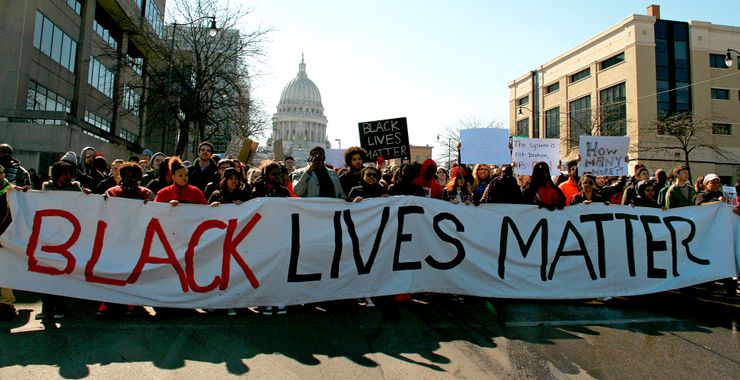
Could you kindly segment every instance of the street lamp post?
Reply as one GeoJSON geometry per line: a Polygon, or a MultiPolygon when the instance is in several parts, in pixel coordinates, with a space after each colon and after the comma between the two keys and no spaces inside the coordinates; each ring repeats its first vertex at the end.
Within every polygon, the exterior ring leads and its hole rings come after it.
{"type": "Polygon", "coordinates": [[[341,149],[341,139],[335,139],[335,141],[336,141],[338,145],[338,149],[341,149]]]}
{"type": "Polygon", "coordinates": [[[165,110],[163,130],[161,136],[161,151],[166,154],[165,150],[166,150],[167,137],[169,126],[170,103],[169,99],[170,95],[170,90],[172,79],[172,68],[174,57],[174,47],[176,27],[179,26],[188,26],[205,19],[211,19],[210,25],[208,29],[208,33],[210,37],[214,37],[218,30],[216,23],[216,16],[204,16],[186,23],[171,23],[172,29],[172,35],[170,40],[169,49],[172,55],[172,58],[168,64],[167,76],[165,84],[165,110]]]}
{"type": "Polygon", "coordinates": [[[731,52],[735,52],[736,54],[740,54],[740,52],[734,49],[728,48],[726,54],[725,59],[725,63],[728,68],[731,67],[732,67],[733,63],[731,52]]]}

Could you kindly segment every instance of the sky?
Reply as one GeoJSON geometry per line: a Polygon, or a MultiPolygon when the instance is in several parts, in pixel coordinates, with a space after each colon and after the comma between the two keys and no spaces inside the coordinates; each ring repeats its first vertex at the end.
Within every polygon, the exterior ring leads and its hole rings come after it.
{"type": "MultiPolygon", "coordinates": [[[[327,137],[333,148],[350,146],[359,145],[358,122],[403,117],[408,119],[410,143],[414,145],[446,146],[447,142],[438,142],[437,136],[447,128],[456,128],[462,120],[500,121],[508,128],[508,83],[633,14],[645,14],[649,1],[575,1],[413,0],[230,0],[232,4],[249,7],[252,13],[239,25],[246,30],[260,25],[274,29],[266,46],[268,55],[256,67],[259,74],[253,84],[253,95],[263,103],[268,116],[274,113],[284,86],[297,75],[301,54],[305,55],[307,76],[319,87],[327,121],[327,137]]],[[[661,18],[680,21],[697,20],[715,24],[740,26],[740,0],[673,0],[661,2],[661,18]]],[[[271,135],[268,131],[262,143],[271,135]]]]}

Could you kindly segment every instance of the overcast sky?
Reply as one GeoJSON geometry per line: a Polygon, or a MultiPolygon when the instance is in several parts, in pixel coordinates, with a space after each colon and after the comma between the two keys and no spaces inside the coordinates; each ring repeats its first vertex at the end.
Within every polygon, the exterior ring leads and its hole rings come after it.
{"type": "MultiPolygon", "coordinates": [[[[254,95],[264,103],[270,116],[275,112],[283,87],[297,75],[301,52],[305,54],[308,76],[319,88],[328,121],[328,139],[336,149],[339,138],[342,148],[359,144],[357,122],[399,117],[408,117],[410,141],[413,145],[437,145],[436,136],[448,126],[454,126],[462,119],[499,120],[508,125],[508,82],[617,23],[632,14],[645,14],[650,2],[626,0],[596,2],[586,1],[392,0],[363,1],[345,0],[230,0],[254,10],[243,27],[259,22],[276,30],[271,35],[265,64],[259,67],[261,74],[254,84],[254,95]]],[[[740,27],[740,0],[674,0],[661,2],[661,18],[681,21],[696,20],[740,27]]]]}

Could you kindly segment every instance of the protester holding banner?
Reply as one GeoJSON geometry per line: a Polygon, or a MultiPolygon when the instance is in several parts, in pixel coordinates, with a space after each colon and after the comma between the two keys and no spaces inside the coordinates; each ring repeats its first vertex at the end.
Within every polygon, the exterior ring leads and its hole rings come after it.
{"type": "Polygon", "coordinates": [[[361,176],[362,180],[360,186],[356,186],[350,189],[350,191],[347,197],[347,201],[351,201],[358,202],[366,198],[373,198],[387,196],[386,188],[379,184],[380,172],[374,167],[364,167],[361,172],[361,176]]]}
{"type": "Polygon", "coordinates": [[[179,157],[172,157],[169,161],[169,169],[172,174],[173,184],[162,189],[156,194],[155,201],[169,203],[173,206],[177,206],[181,203],[206,204],[206,200],[202,192],[196,187],[188,184],[188,171],[183,164],[179,157]]]}
{"type": "Polygon", "coordinates": [[[420,173],[414,181],[417,185],[421,186],[425,191],[426,196],[437,199],[440,198],[442,192],[442,188],[436,180],[437,164],[430,158],[425,160],[422,164],[420,173]]]}
{"type": "Polygon", "coordinates": [[[535,204],[542,208],[546,208],[551,211],[555,209],[563,209],[566,203],[565,196],[561,190],[554,185],[550,173],[550,169],[547,163],[541,161],[534,165],[531,182],[524,194],[524,202],[530,204],[535,204]]]}
{"type": "Polygon", "coordinates": [[[648,179],[650,180],[640,181],[637,186],[637,196],[634,202],[629,205],[635,207],[643,207],[660,208],[660,206],[657,202],[657,181],[653,179],[648,179]]]}
{"type": "Polygon", "coordinates": [[[487,164],[478,164],[474,167],[472,175],[473,179],[472,188],[473,200],[476,204],[480,202],[484,192],[491,181],[493,177],[492,174],[491,166],[487,164]]]}
{"type": "Polygon", "coordinates": [[[716,202],[722,202],[726,203],[727,199],[724,195],[720,178],[715,174],[709,174],[703,177],[703,192],[698,193],[694,201],[695,205],[701,205],[716,202]]]}
{"type": "Polygon", "coordinates": [[[392,183],[388,189],[388,194],[392,196],[399,195],[408,195],[425,197],[426,193],[423,187],[417,184],[415,180],[419,175],[421,167],[418,163],[402,163],[400,167],[395,174],[392,183]]]}
{"type": "MultiPolygon", "coordinates": [[[[113,197],[118,197],[130,199],[138,199],[146,202],[154,200],[154,193],[150,190],[140,185],[140,182],[143,176],[143,171],[140,166],[132,162],[128,162],[122,164],[118,170],[118,175],[120,179],[119,184],[107,190],[104,194],[105,199],[113,197]]],[[[101,319],[120,316],[125,314],[130,315],[137,313],[143,315],[148,315],[142,307],[137,307],[133,305],[125,305],[101,302],[98,307],[94,317],[101,319]]]]}
{"type": "Polygon", "coordinates": [[[505,164],[501,166],[501,174],[493,178],[481,197],[481,203],[506,203],[519,204],[523,203],[522,189],[519,185],[519,181],[513,176],[513,169],[511,165],[505,164]]]}
{"type": "Polygon", "coordinates": [[[288,189],[283,184],[283,173],[288,171],[285,166],[273,161],[271,161],[262,166],[261,172],[261,176],[253,187],[251,196],[252,198],[263,197],[290,197],[291,195],[288,189]]]}
{"type": "Polygon", "coordinates": [[[586,173],[580,177],[578,186],[579,186],[580,191],[572,196],[569,205],[582,204],[589,204],[593,202],[603,202],[609,205],[609,198],[605,197],[595,190],[595,178],[591,173],[586,173]]]}
{"type": "MultiPolygon", "coordinates": [[[[71,191],[82,192],[83,190],[79,182],[73,181],[75,168],[68,163],[63,161],[59,161],[54,164],[51,169],[51,179],[42,184],[42,191],[71,191]]],[[[64,318],[68,301],[66,297],[48,294],[42,294],[42,312],[36,315],[36,319],[45,319],[53,316],[54,320],[64,318]]]]}
{"type": "Polygon", "coordinates": [[[233,203],[238,205],[250,199],[250,195],[252,192],[252,188],[244,182],[239,171],[236,168],[230,167],[223,170],[222,178],[218,186],[218,190],[213,191],[207,202],[212,205],[217,205],[223,203],[233,203]]]}
{"type": "Polygon", "coordinates": [[[367,159],[366,151],[360,147],[354,146],[347,149],[344,153],[344,161],[348,169],[348,170],[339,177],[342,188],[345,194],[349,195],[350,192],[353,187],[357,187],[362,185],[362,177],[361,172],[363,169],[363,164],[367,159]]]}
{"type": "Polygon", "coordinates": [[[306,167],[295,170],[291,175],[293,186],[293,190],[298,197],[323,197],[344,199],[345,195],[340,183],[338,175],[332,170],[328,170],[324,163],[326,158],[324,148],[317,146],[311,149],[308,160],[310,164],[306,167]]]}
{"type": "Polygon", "coordinates": [[[472,193],[470,184],[467,178],[467,174],[462,167],[458,166],[451,171],[450,179],[444,188],[441,197],[442,200],[448,201],[454,204],[464,203],[466,205],[473,203],[474,197],[472,193]]]}
{"type": "Polygon", "coordinates": [[[634,170],[635,170],[634,174],[627,182],[624,189],[622,199],[622,205],[628,205],[633,204],[637,195],[637,189],[636,189],[638,182],[643,181],[649,179],[649,172],[646,167],[642,164],[636,164],[634,170]]]}
{"type": "Polygon", "coordinates": [[[237,167],[234,161],[230,159],[223,159],[217,162],[217,170],[219,181],[215,182],[209,182],[206,186],[204,191],[204,195],[206,199],[210,199],[211,194],[215,191],[221,189],[220,185],[223,181],[222,180],[224,172],[227,168],[235,168],[237,167]]]}
{"type": "Polygon", "coordinates": [[[665,208],[668,209],[687,206],[694,205],[694,200],[696,196],[696,192],[689,180],[690,174],[689,167],[682,165],[677,167],[673,170],[675,181],[673,185],[667,190],[665,208]]]}
{"type": "Polygon", "coordinates": [[[158,176],[149,182],[146,187],[152,191],[155,195],[162,189],[172,184],[173,180],[172,176],[170,172],[169,165],[170,158],[166,156],[162,161],[157,172],[158,176]]]}

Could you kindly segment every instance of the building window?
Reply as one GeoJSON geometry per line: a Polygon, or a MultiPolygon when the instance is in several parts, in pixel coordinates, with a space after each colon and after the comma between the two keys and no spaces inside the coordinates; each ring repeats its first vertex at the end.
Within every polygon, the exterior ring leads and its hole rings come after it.
{"type": "Polygon", "coordinates": [[[519,98],[517,102],[518,106],[522,106],[528,104],[529,104],[529,96],[525,96],[527,97],[519,98]]]}
{"type": "Polygon", "coordinates": [[[113,95],[114,73],[95,58],[91,56],[89,68],[88,83],[105,95],[111,99],[113,95]]]}
{"type": "MultiPolygon", "coordinates": [[[[50,111],[65,112],[69,113],[71,109],[71,102],[65,98],[53,92],[33,81],[30,81],[28,91],[26,109],[28,110],[41,111],[50,111]]],[[[40,124],[54,124],[61,125],[65,123],[65,121],[60,119],[31,119],[30,122],[40,124]]]]}
{"type": "Polygon", "coordinates": [[[654,26],[655,36],[657,108],[659,119],[681,112],[691,112],[691,107],[690,68],[688,44],[688,23],[662,20],[657,20],[654,26]]]}
{"type": "Polygon", "coordinates": [[[591,135],[592,126],[591,121],[591,96],[588,95],[581,98],[574,100],[569,103],[569,120],[570,134],[569,138],[571,146],[578,146],[578,136],[583,135],[591,135]]]}
{"type": "Polygon", "coordinates": [[[136,143],[138,140],[138,135],[125,129],[121,129],[119,136],[125,140],[131,143],[136,143]]]}
{"type": "Polygon", "coordinates": [[[600,69],[603,70],[622,62],[626,59],[625,58],[624,52],[622,52],[601,62],[600,65],[600,69]]]}
{"type": "Polygon", "coordinates": [[[64,32],[48,18],[44,16],[41,12],[37,11],[35,20],[33,45],[42,52],[53,60],[61,65],[66,69],[74,73],[74,69],[76,56],[77,42],[64,32]]]}
{"type": "Polygon", "coordinates": [[[713,123],[712,126],[712,134],[721,135],[731,135],[731,124],[723,123],[713,123]]]}
{"type": "Polygon", "coordinates": [[[546,87],[545,92],[547,94],[549,94],[558,90],[559,90],[559,82],[556,82],[546,87]]]}
{"type": "Polygon", "coordinates": [[[134,115],[138,116],[140,108],[139,106],[140,102],[140,95],[134,90],[128,86],[124,86],[123,97],[123,104],[125,108],[131,111],[134,115]]]}
{"type": "Polygon", "coordinates": [[[600,91],[600,132],[602,136],[622,136],[626,135],[626,101],[625,82],[616,85],[600,91]]]}
{"type": "Polygon", "coordinates": [[[723,54],[710,54],[710,67],[715,68],[720,68],[724,69],[728,67],[725,64],[725,55],[723,54]]]}
{"type": "Polygon", "coordinates": [[[720,89],[712,88],[711,91],[711,97],[712,99],[725,100],[729,100],[729,90],[725,89],[720,89]]]}
{"type": "Polygon", "coordinates": [[[590,68],[588,68],[574,74],[570,76],[570,82],[572,83],[588,77],[590,76],[590,68]]]}
{"type": "Polygon", "coordinates": [[[94,30],[114,51],[117,47],[117,41],[111,35],[109,30],[99,24],[97,20],[94,20],[93,25],[94,30]]]}
{"type": "Polygon", "coordinates": [[[516,135],[519,136],[525,137],[529,137],[529,118],[527,118],[517,121],[517,128],[516,135]]]}
{"type": "Polygon", "coordinates": [[[545,111],[545,118],[546,138],[560,138],[560,112],[559,107],[555,107],[555,108],[545,111]]]}
{"type": "Polygon", "coordinates": [[[98,128],[103,131],[110,132],[110,121],[107,120],[100,116],[88,111],[85,111],[85,116],[84,120],[90,124],[98,128]]]}
{"type": "Polygon", "coordinates": [[[67,4],[68,5],[73,9],[76,14],[80,15],[81,11],[81,3],[77,0],[64,0],[67,4]]]}
{"type": "Polygon", "coordinates": [[[154,30],[161,38],[163,37],[164,27],[162,13],[155,2],[152,0],[146,1],[146,8],[145,10],[146,14],[146,18],[151,25],[154,30]]]}

